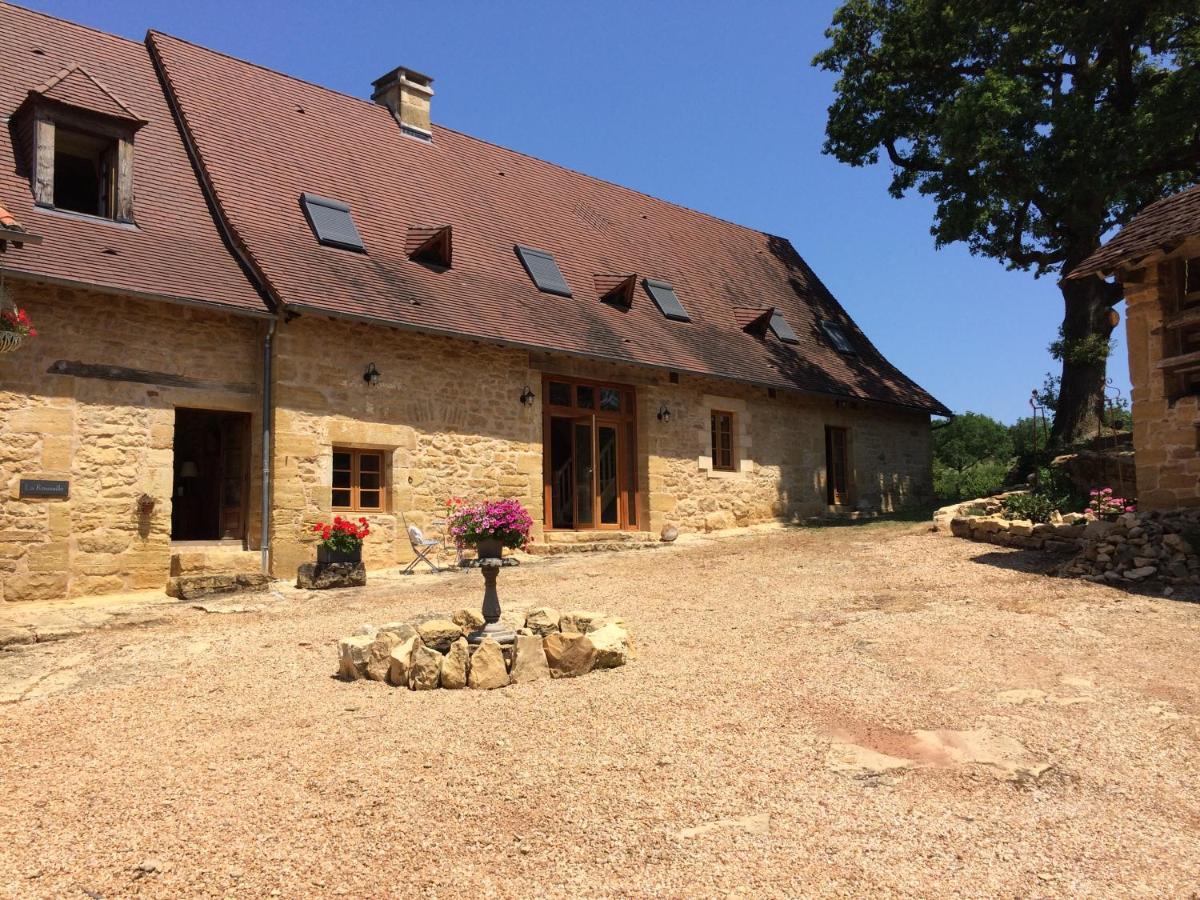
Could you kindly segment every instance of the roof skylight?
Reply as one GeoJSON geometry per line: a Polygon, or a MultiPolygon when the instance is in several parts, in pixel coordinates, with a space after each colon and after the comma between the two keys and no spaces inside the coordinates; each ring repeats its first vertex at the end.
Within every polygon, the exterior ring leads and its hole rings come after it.
{"type": "Polygon", "coordinates": [[[854,347],[839,324],[826,320],[821,320],[820,325],[829,340],[839,352],[847,354],[855,353],[854,347]]]}
{"type": "Polygon", "coordinates": [[[799,339],[795,333],[781,313],[776,310],[772,312],[769,326],[779,340],[791,344],[799,344],[799,339]]]}
{"type": "Polygon", "coordinates": [[[571,298],[572,293],[553,256],[548,252],[516,244],[514,249],[532,281],[540,291],[571,298]]]}
{"type": "Polygon", "coordinates": [[[349,250],[364,252],[365,248],[361,237],[350,215],[350,207],[343,202],[304,192],[301,196],[301,206],[316,237],[321,244],[349,250]]]}
{"type": "Polygon", "coordinates": [[[666,318],[678,321],[691,322],[690,318],[669,282],[645,278],[642,283],[660,311],[666,318]]]}

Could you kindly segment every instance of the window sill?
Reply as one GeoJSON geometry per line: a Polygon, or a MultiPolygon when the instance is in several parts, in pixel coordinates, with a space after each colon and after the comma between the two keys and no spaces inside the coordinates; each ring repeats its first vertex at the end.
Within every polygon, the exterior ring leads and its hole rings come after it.
{"type": "Polygon", "coordinates": [[[78,212],[40,205],[34,205],[35,212],[55,217],[116,227],[122,230],[133,231],[140,231],[139,227],[134,223],[101,216],[78,212]]]}

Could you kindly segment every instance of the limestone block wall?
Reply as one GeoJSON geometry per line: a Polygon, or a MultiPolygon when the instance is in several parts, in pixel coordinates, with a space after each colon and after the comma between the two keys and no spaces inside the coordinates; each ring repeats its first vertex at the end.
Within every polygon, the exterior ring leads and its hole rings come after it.
{"type": "Polygon", "coordinates": [[[849,429],[852,510],[886,512],[928,501],[932,495],[931,472],[932,449],[928,415],[785,393],[771,398],[766,389],[682,375],[678,384],[671,384],[665,375],[644,390],[639,427],[646,439],[650,528],[656,531],[669,522],[685,530],[710,530],[745,526],[777,519],[793,520],[827,513],[826,492],[825,426],[849,429]],[[715,409],[734,413],[736,472],[714,471],[711,456],[710,413],[715,409]],[[658,422],[656,412],[664,403],[672,413],[670,423],[658,422]]]}
{"type": "Polygon", "coordinates": [[[273,513],[273,570],[284,578],[316,556],[311,524],[331,516],[332,451],[335,446],[384,450],[385,494],[390,495],[390,506],[379,513],[354,513],[370,520],[373,532],[363,549],[368,567],[394,567],[412,557],[400,515],[422,527],[444,510],[447,497],[516,497],[529,507],[537,523],[542,519],[541,408],[523,406],[518,400],[526,384],[541,392],[529,368],[528,354],[520,351],[376,326],[303,316],[279,328],[276,338],[273,513]],[[372,361],[382,376],[373,388],[363,381],[364,371],[372,361]]]}
{"type": "Polygon", "coordinates": [[[1164,305],[1159,292],[1171,289],[1157,266],[1145,268],[1143,282],[1126,284],[1126,326],[1132,394],[1133,433],[1139,510],[1165,510],[1200,505],[1200,396],[1184,396],[1171,403],[1163,374],[1157,367],[1163,356],[1162,322],[1164,305]]]}
{"type": "MultiPolygon", "coordinates": [[[[48,367],[58,359],[163,372],[211,382],[258,384],[259,322],[206,310],[9,279],[5,282],[12,299],[30,313],[40,333],[15,352],[0,355],[0,600],[39,600],[163,587],[169,574],[174,415],[177,406],[257,412],[257,395],[47,374],[48,367]],[[66,500],[19,499],[21,478],[69,480],[71,492],[66,500]],[[157,501],[150,516],[139,516],[137,500],[145,492],[157,501]]],[[[258,492],[257,480],[250,485],[251,497],[258,492]]]]}

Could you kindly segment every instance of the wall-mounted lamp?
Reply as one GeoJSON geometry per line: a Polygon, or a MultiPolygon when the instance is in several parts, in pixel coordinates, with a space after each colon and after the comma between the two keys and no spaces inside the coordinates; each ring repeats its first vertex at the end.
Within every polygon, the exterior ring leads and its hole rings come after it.
{"type": "Polygon", "coordinates": [[[370,388],[375,386],[380,382],[381,375],[373,362],[368,364],[363,376],[364,381],[370,388]]]}
{"type": "Polygon", "coordinates": [[[519,398],[522,405],[527,407],[532,405],[535,399],[535,395],[527,384],[519,398]]]}
{"type": "Polygon", "coordinates": [[[668,407],[664,404],[661,404],[657,414],[657,419],[661,422],[668,423],[671,419],[672,413],[668,407]]]}

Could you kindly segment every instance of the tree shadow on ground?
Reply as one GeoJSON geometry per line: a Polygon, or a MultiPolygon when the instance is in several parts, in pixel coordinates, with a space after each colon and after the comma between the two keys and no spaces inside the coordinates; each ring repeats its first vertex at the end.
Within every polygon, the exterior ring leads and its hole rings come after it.
{"type": "Polygon", "coordinates": [[[884,513],[856,518],[834,517],[815,517],[789,522],[787,527],[801,529],[844,528],[859,528],[888,523],[929,524],[931,531],[934,526],[932,518],[935,507],[926,507],[922,506],[889,513],[884,513]]]}
{"type": "Polygon", "coordinates": [[[1132,582],[1091,582],[1071,576],[1057,576],[1057,569],[1073,557],[1070,553],[1050,555],[1042,551],[1021,550],[1015,548],[1006,552],[995,550],[982,553],[971,557],[971,561],[977,564],[1029,574],[1060,578],[1067,583],[1075,583],[1083,587],[1107,587],[1130,595],[1158,599],[1180,600],[1191,603],[1200,603],[1200,588],[1175,587],[1175,593],[1165,598],[1163,594],[1166,585],[1158,581],[1132,582]]]}

